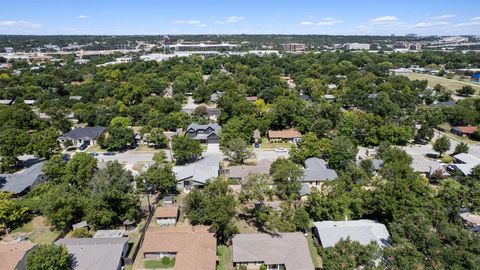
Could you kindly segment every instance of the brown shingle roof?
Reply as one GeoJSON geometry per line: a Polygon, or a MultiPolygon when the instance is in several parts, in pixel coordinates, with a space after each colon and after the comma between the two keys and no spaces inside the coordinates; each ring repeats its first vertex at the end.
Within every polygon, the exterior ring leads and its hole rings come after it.
{"type": "Polygon", "coordinates": [[[156,218],[171,218],[175,217],[176,218],[178,214],[178,206],[162,206],[156,208],[154,216],[156,218]]]}
{"type": "Polygon", "coordinates": [[[282,139],[289,139],[298,138],[302,137],[301,133],[295,129],[293,128],[285,130],[277,130],[279,131],[274,130],[270,130],[268,133],[268,137],[272,139],[272,138],[275,139],[277,138],[282,139]]]}
{"type": "Polygon", "coordinates": [[[23,259],[25,255],[29,250],[36,245],[33,243],[8,243],[6,244],[0,244],[0,269],[5,270],[14,270],[19,262],[23,259]]]}
{"type": "Polygon", "coordinates": [[[473,134],[476,130],[477,132],[477,127],[475,126],[458,126],[453,128],[464,134],[473,134]]]}
{"type": "MultiPolygon", "coordinates": [[[[172,252],[176,253],[176,258],[174,270],[215,270],[216,266],[216,240],[213,233],[208,232],[209,227],[205,226],[183,226],[181,227],[151,227],[147,230],[144,241],[139,253],[142,257],[144,253],[167,252],[172,252]]],[[[144,269],[143,263],[142,259],[137,258],[135,269],[144,269]]]]}

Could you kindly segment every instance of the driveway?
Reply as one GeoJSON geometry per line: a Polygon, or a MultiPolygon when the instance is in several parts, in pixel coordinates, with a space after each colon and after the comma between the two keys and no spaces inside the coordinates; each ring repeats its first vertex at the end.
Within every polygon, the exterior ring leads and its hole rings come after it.
{"type": "Polygon", "coordinates": [[[278,153],[273,150],[265,150],[257,148],[253,148],[255,149],[253,151],[256,156],[257,160],[257,162],[261,160],[267,160],[272,161],[272,162],[281,157],[285,158],[289,158],[289,152],[278,153]]]}

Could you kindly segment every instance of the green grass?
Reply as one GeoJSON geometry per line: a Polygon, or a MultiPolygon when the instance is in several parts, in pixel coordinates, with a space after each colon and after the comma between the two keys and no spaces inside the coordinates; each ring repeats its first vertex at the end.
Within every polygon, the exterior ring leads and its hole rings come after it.
{"type": "Polygon", "coordinates": [[[469,85],[473,87],[477,92],[477,95],[480,90],[480,85],[475,84],[473,83],[456,80],[452,79],[448,79],[443,77],[434,76],[425,74],[415,73],[411,73],[403,75],[407,77],[411,80],[427,80],[429,86],[433,87],[437,84],[443,85],[446,89],[454,91],[459,89],[463,87],[464,86],[469,85]]]}
{"type": "Polygon", "coordinates": [[[267,140],[269,139],[264,138],[261,143],[260,146],[261,149],[273,149],[271,150],[278,148],[284,148],[288,150],[294,145],[293,143],[285,142],[272,143],[267,140]]]}
{"type": "Polygon", "coordinates": [[[217,254],[219,258],[219,263],[216,269],[219,270],[232,270],[233,268],[232,255],[232,250],[231,248],[224,245],[219,245],[217,248],[217,254]]]}
{"type": "Polygon", "coordinates": [[[128,257],[134,259],[133,257],[133,253],[136,247],[137,246],[141,236],[141,231],[138,229],[143,227],[145,223],[145,220],[142,220],[138,226],[137,224],[137,229],[132,233],[129,236],[129,243],[132,243],[132,246],[129,252],[128,257]]]}
{"type": "Polygon", "coordinates": [[[321,258],[318,253],[317,248],[314,243],[314,241],[311,234],[310,233],[307,239],[309,249],[313,264],[314,264],[315,268],[320,268],[322,265],[321,258]]]}
{"type": "Polygon", "coordinates": [[[43,224],[43,218],[42,221],[33,220],[16,229],[11,232],[11,234],[25,235],[31,242],[42,244],[49,244],[54,242],[60,235],[62,231],[54,231],[56,230],[51,231],[47,225],[43,224]]]}
{"type": "Polygon", "coordinates": [[[172,268],[175,264],[175,259],[171,259],[167,257],[163,257],[162,259],[154,260],[144,260],[144,264],[145,268],[150,269],[156,269],[161,268],[159,269],[166,268],[172,268]]]}

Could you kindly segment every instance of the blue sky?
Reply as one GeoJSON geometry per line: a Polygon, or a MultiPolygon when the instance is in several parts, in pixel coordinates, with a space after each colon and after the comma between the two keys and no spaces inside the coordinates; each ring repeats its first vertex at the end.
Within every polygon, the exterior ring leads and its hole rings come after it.
{"type": "Polygon", "coordinates": [[[480,0],[362,0],[339,0],[335,1],[307,0],[244,0],[240,1],[234,0],[128,0],[84,0],[80,1],[64,0],[2,0],[0,7],[0,34],[164,34],[269,34],[343,34],[348,35],[379,34],[384,35],[414,33],[425,35],[432,34],[445,35],[468,34],[480,35],[480,0]]]}

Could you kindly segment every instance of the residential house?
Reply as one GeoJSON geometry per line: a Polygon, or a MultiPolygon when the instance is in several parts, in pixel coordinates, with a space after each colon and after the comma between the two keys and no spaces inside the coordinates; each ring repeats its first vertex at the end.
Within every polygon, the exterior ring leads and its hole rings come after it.
{"type": "Polygon", "coordinates": [[[93,127],[75,128],[68,132],[62,135],[58,140],[63,143],[68,140],[72,141],[73,145],[77,147],[84,145],[90,146],[95,145],[102,134],[106,131],[106,127],[97,126],[93,127]]]}
{"type": "Polygon", "coordinates": [[[255,102],[259,99],[258,98],[257,96],[248,96],[247,95],[246,100],[254,103],[255,102]]]}
{"type": "Polygon", "coordinates": [[[139,251],[139,255],[136,260],[133,269],[137,270],[146,269],[145,265],[145,261],[152,260],[158,260],[164,257],[170,257],[175,259],[175,264],[171,270],[215,270],[217,257],[216,252],[216,239],[213,233],[209,231],[210,228],[206,226],[186,226],[176,227],[149,227],[147,231],[142,245],[139,251]]]}
{"type": "Polygon", "coordinates": [[[122,269],[123,263],[123,258],[126,258],[129,246],[127,237],[116,237],[114,238],[64,238],[56,241],[55,245],[64,245],[68,248],[68,253],[72,256],[75,261],[75,263],[72,269],[75,270],[118,270],[122,269]]]}
{"type": "Polygon", "coordinates": [[[178,217],[179,210],[178,206],[160,206],[158,207],[157,207],[154,214],[154,218],[156,219],[156,223],[161,226],[164,226],[175,225],[177,221],[178,217]]]}
{"type": "Polygon", "coordinates": [[[275,235],[263,234],[259,233],[253,234],[238,234],[234,236],[232,241],[233,257],[233,261],[234,267],[245,266],[249,269],[258,269],[263,265],[267,266],[267,269],[305,270],[313,270],[314,268],[308,247],[307,238],[301,233],[296,232],[292,233],[283,233],[275,235]]]}
{"type": "Polygon", "coordinates": [[[186,135],[187,135],[202,143],[219,143],[220,137],[221,127],[217,123],[211,124],[202,125],[194,123],[192,123],[187,127],[186,131],[186,135]]]}
{"type": "Polygon", "coordinates": [[[373,242],[377,243],[379,247],[383,248],[389,245],[389,240],[390,236],[385,226],[372,220],[368,220],[337,221],[329,221],[313,222],[313,233],[316,238],[323,247],[326,248],[335,246],[339,241],[349,239],[352,241],[356,241],[363,245],[367,245],[373,242]]]}
{"type": "Polygon", "coordinates": [[[464,153],[462,153],[454,156],[453,155],[454,160],[452,165],[451,163],[448,167],[449,170],[461,172],[464,175],[470,175],[473,168],[479,165],[480,165],[480,158],[478,158],[472,155],[464,153]]]}
{"type": "Polygon", "coordinates": [[[14,101],[13,99],[1,99],[0,101],[0,105],[10,106],[11,105],[15,102],[14,101]]]}
{"type": "Polygon", "coordinates": [[[330,181],[336,179],[338,176],[335,170],[328,168],[326,161],[318,158],[313,157],[305,160],[305,167],[302,182],[316,187],[321,188],[323,182],[330,181]]]}
{"type": "Polygon", "coordinates": [[[34,187],[44,182],[46,179],[42,169],[43,169],[44,161],[38,162],[23,170],[19,172],[11,174],[0,174],[0,190],[5,192],[9,192],[17,196],[24,195],[34,187]]]}
{"type": "Polygon", "coordinates": [[[477,127],[475,126],[456,126],[451,129],[451,132],[459,136],[466,137],[470,137],[473,133],[477,131],[477,127]]]}
{"type": "Polygon", "coordinates": [[[190,189],[196,187],[203,187],[206,183],[210,179],[218,177],[218,172],[219,168],[218,164],[216,165],[210,165],[200,164],[197,162],[179,166],[175,166],[173,169],[177,179],[177,189],[190,189]]]}
{"type": "Polygon", "coordinates": [[[446,172],[444,167],[439,162],[432,160],[426,158],[421,156],[413,156],[412,162],[410,166],[415,171],[413,172],[417,172],[426,177],[429,177],[436,173],[440,173],[444,176],[449,176],[448,172],[446,172]]]}
{"type": "Polygon", "coordinates": [[[226,174],[229,178],[237,180],[241,180],[241,182],[245,182],[250,174],[269,174],[272,161],[270,160],[264,159],[259,161],[257,165],[251,166],[246,165],[230,166],[226,169],[226,174]]]}
{"type": "Polygon", "coordinates": [[[25,270],[26,257],[27,253],[34,248],[37,244],[31,243],[21,242],[23,243],[0,243],[0,269],[5,270],[25,270]]]}
{"type": "Polygon", "coordinates": [[[299,142],[301,140],[302,136],[300,132],[293,128],[289,129],[283,130],[269,130],[268,133],[268,138],[270,142],[287,141],[295,143],[299,142]]]}

